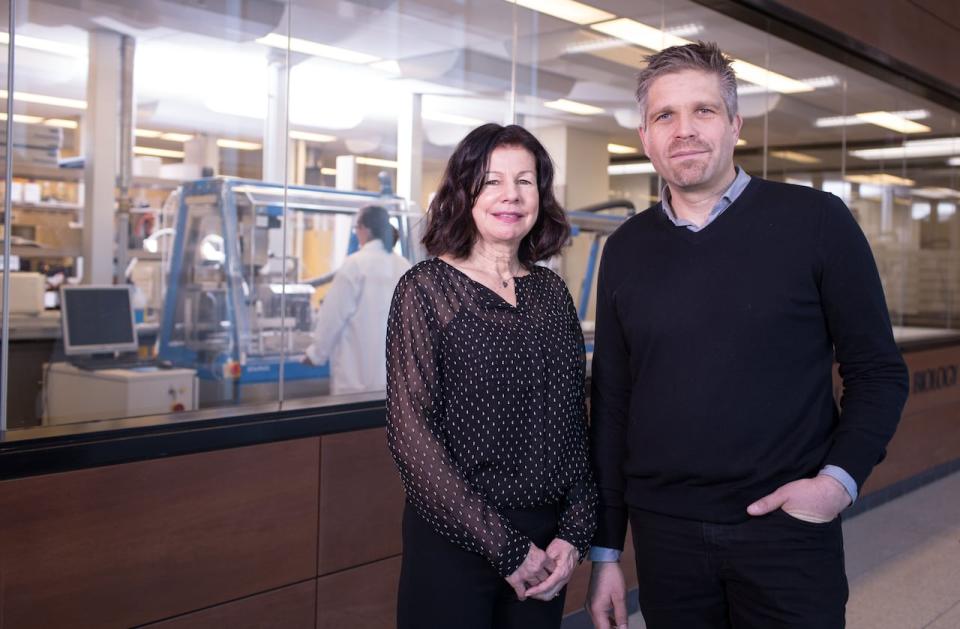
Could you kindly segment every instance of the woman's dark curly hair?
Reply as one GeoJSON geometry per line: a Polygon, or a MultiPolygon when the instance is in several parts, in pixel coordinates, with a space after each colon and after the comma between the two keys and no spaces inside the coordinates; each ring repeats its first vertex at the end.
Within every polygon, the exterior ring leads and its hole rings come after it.
{"type": "Polygon", "coordinates": [[[473,130],[459,143],[449,160],[438,190],[428,208],[427,225],[422,241],[430,255],[437,256],[447,254],[460,259],[468,257],[478,237],[478,232],[472,216],[472,210],[484,183],[491,154],[497,148],[503,146],[524,148],[533,155],[536,163],[537,184],[539,195],[539,211],[535,224],[521,242],[518,253],[520,262],[527,266],[557,254],[569,237],[570,229],[565,213],[553,194],[553,164],[545,148],[529,131],[517,125],[502,126],[495,123],[488,123],[473,130]]]}

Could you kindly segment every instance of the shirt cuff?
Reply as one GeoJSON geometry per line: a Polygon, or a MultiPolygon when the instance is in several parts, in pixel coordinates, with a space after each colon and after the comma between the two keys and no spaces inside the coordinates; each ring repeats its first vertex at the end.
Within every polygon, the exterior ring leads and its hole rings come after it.
{"type": "Polygon", "coordinates": [[[589,559],[593,562],[618,562],[621,555],[621,551],[613,548],[598,547],[594,546],[589,550],[589,559]]]}
{"type": "Polygon", "coordinates": [[[851,499],[851,504],[856,501],[858,494],[857,484],[850,474],[840,467],[833,465],[826,465],[820,470],[819,474],[828,476],[840,482],[846,490],[851,499]]]}

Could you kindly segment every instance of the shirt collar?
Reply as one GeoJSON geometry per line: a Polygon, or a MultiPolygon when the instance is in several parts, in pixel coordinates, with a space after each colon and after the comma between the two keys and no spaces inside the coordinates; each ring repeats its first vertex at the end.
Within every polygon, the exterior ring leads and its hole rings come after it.
{"type": "MultiPolygon", "coordinates": [[[[736,166],[736,177],[711,210],[707,220],[699,229],[703,228],[737,200],[749,183],[751,178],[742,167],[736,166]]],[[[666,215],[675,226],[697,227],[694,223],[677,217],[670,203],[670,191],[668,185],[664,184],[661,189],[661,204],[666,215]]]]}

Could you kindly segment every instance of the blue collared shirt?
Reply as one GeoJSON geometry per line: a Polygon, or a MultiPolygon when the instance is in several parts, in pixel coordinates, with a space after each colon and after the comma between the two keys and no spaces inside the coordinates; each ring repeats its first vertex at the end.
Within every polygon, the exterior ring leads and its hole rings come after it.
{"type": "Polygon", "coordinates": [[[661,201],[663,210],[671,222],[678,227],[685,227],[692,231],[697,232],[706,228],[730,206],[734,203],[749,184],[751,177],[741,168],[737,166],[735,178],[711,210],[705,222],[699,226],[685,219],[678,218],[670,203],[671,197],[669,187],[665,184],[661,189],[661,201]]]}
{"type": "MultiPolygon", "coordinates": [[[[751,178],[742,168],[737,167],[735,179],[723,194],[711,210],[705,222],[699,226],[685,219],[678,218],[670,204],[670,189],[665,184],[661,190],[661,202],[663,210],[668,219],[677,227],[684,227],[695,233],[706,228],[737,200],[750,182],[751,178]]],[[[819,475],[824,475],[835,479],[844,487],[851,498],[851,503],[857,499],[858,493],[857,485],[853,478],[843,468],[832,465],[826,465],[820,470],[819,475]]],[[[589,555],[590,560],[597,562],[614,562],[619,561],[621,551],[615,549],[602,547],[591,547],[589,555]]]]}

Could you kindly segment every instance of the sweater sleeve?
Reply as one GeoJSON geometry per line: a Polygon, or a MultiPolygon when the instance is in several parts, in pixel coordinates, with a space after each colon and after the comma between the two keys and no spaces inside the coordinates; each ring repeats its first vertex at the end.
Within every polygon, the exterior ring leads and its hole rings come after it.
{"type": "Polygon", "coordinates": [[[824,464],[837,466],[848,472],[861,487],[875,465],[883,459],[886,447],[895,432],[909,390],[908,373],[900,352],[894,340],[880,278],[867,240],[850,212],[839,198],[831,195],[824,212],[820,242],[822,264],[820,278],[821,301],[843,384],[839,423],[824,464]]]}
{"type": "Polygon", "coordinates": [[[416,276],[408,273],[400,281],[395,291],[389,314],[387,330],[387,440],[406,491],[408,502],[438,533],[463,549],[485,556],[503,577],[508,576],[520,566],[528,553],[530,540],[519,532],[475,491],[469,485],[446,449],[439,426],[442,416],[441,384],[438,361],[438,322],[427,289],[417,283],[416,276]]]}
{"type": "Polygon", "coordinates": [[[592,545],[622,550],[627,526],[627,510],[624,499],[625,483],[623,468],[626,456],[627,430],[631,390],[629,351],[616,308],[615,291],[617,275],[616,266],[611,260],[615,243],[609,241],[602,254],[598,277],[594,349],[592,361],[591,406],[591,456],[599,494],[598,525],[592,545]]]}

